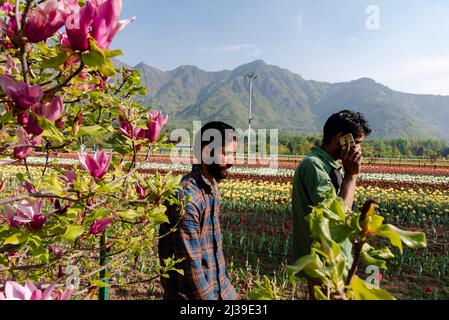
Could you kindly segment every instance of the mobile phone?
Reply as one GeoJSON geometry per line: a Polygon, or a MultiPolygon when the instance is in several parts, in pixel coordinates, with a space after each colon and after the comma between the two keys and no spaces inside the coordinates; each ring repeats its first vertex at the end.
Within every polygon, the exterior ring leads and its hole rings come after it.
{"type": "Polygon", "coordinates": [[[350,133],[340,137],[340,143],[342,147],[343,152],[347,152],[352,148],[356,146],[355,141],[352,134],[350,133]]]}

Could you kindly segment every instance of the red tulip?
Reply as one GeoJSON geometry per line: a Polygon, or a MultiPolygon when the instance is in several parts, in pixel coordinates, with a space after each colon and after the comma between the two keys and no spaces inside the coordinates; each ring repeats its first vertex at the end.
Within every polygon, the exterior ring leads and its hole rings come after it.
{"type": "Polygon", "coordinates": [[[92,225],[90,229],[90,233],[93,235],[97,235],[98,234],[104,230],[112,223],[113,219],[109,217],[104,217],[106,218],[99,219],[95,221],[92,225]]]}
{"type": "Polygon", "coordinates": [[[428,293],[432,293],[433,291],[434,290],[430,287],[426,287],[428,288],[425,288],[425,292],[428,293]]]}
{"type": "Polygon", "coordinates": [[[147,116],[150,121],[147,125],[148,130],[147,137],[151,142],[155,142],[161,131],[163,127],[167,122],[168,120],[168,116],[162,116],[161,112],[156,112],[152,111],[147,113],[147,116]]]}
{"type": "Polygon", "coordinates": [[[26,110],[41,100],[43,96],[43,89],[39,86],[31,86],[27,85],[24,81],[16,81],[13,77],[6,75],[0,75],[0,86],[8,97],[14,102],[16,107],[22,110],[26,110]]]}

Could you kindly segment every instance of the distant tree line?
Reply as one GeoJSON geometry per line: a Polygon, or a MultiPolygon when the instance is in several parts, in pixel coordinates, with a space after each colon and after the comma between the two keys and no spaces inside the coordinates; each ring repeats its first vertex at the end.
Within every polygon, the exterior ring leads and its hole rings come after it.
{"type": "MultiPolygon", "coordinates": [[[[410,157],[429,158],[433,159],[438,158],[449,158],[449,144],[443,140],[416,138],[376,138],[368,138],[363,145],[363,152],[365,156],[378,157],[410,157]]],[[[279,133],[279,153],[286,154],[307,154],[313,146],[321,146],[322,140],[321,135],[308,135],[289,133],[279,133]]]]}

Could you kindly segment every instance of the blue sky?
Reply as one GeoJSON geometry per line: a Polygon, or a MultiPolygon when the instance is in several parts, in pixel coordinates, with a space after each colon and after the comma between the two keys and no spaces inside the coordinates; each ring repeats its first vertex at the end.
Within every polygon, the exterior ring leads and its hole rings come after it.
{"type": "Polygon", "coordinates": [[[444,0],[215,0],[123,0],[122,18],[137,16],[137,20],[120,32],[112,44],[112,48],[122,48],[126,54],[120,59],[133,65],[143,61],[162,70],[171,70],[181,65],[195,65],[205,70],[212,71],[233,68],[256,59],[263,59],[266,63],[281,66],[301,75],[306,79],[333,82],[354,80],[363,77],[370,77],[396,90],[416,93],[449,94],[449,1],[444,0]]]}

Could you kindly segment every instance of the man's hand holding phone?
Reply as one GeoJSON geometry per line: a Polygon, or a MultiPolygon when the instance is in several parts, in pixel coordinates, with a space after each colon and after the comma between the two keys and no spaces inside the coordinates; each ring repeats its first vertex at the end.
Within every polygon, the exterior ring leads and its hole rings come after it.
{"type": "Polygon", "coordinates": [[[352,177],[357,176],[360,172],[361,165],[362,161],[362,156],[361,147],[356,145],[352,134],[348,134],[340,138],[340,141],[342,149],[342,160],[343,166],[345,173],[345,177],[352,177]]]}

